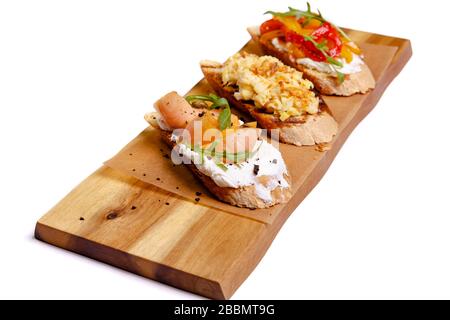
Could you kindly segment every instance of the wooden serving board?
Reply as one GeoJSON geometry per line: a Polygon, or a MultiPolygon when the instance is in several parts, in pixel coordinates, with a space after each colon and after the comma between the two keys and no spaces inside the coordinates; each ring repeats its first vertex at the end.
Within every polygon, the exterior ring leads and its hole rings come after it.
{"type": "Polygon", "coordinates": [[[86,179],[37,222],[34,236],[40,240],[164,283],[214,299],[229,299],[260,261],[280,229],[289,216],[320,180],[330,165],[346,139],[356,126],[374,107],[391,81],[397,76],[412,55],[412,48],[409,40],[352,30],[348,30],[349,35],[358,43],[378,44],[396,47],[397,51],[390,65],[369,97],[347,125],[339,131],[331,150],[326,152],[288,204],[281,211],[272,223],[268,224],[200,205],[174,194],[110,168],[103,166],[86,179]]]}

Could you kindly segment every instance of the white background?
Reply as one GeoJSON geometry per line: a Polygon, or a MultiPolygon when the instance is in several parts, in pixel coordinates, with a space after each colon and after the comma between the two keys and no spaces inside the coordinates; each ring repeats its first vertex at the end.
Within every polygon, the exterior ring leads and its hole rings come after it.
{"type": "MultiPolygon", "coordinates": [[[[0,137],[1,141],[0,176],[1,211],[0,230],[0,298],[117,298],[174,299],[199,297],[33,240],[33,231],[36,220],[88,175],[146,127],[142,116],[162,94],[173,89],[183,93],[202,77],[197,63],[202,59],[224,60],[240,48],[248,39],[245,27],[264,21],[262,13],[268,9],[283,10],[287,5],[304,6],[302,1],[259,0],[255,1],[0,1],[0,137]]],[[[323,180],[292,215],[257,268],[234,295],[234,299],[399,298],[450,298],[450,267],[449,146],[450,106],[445,94],[449,92],[449,63],[448,16],[444,1],[312,1],[328,18],[343,26],[412,39],[414,51],[413,59],[388,89],[375,109],[352,134],[323,180]]]]}

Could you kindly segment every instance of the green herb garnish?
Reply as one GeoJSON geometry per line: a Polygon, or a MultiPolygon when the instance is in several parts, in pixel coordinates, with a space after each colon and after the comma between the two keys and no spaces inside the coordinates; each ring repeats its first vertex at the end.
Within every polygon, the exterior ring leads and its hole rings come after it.
{"type": "Polygon", "coordinates": [[[288,7],[289,11],[285,12],[280,12],[268,11],[263,14],[270,14],[274,16],[285,16],[283,17],[291,16],[295,16],[298,20],[302,17],[304,17],[309,20],[314,19],[318,20],[321,22],[326,22],[319,10],[318,9],[318,13],[316,13],[312,12],[310,3],[308,1],[307,4],[307,11],[303,11],[292,7],[288,7]]]}
{"type": "Polygon", "coordinates": [[[219,97],[213,94],[207,95],[191,95],[186,97],[186,100],[190,103],[197,100],[203,101],[207,101],[213,103],[208,107],[211,109],[222,109],[222,110],[219,116],[219,127],[221,131],[231,127],[231,109],[227,100],[227,99],[219,97]]]}
{"type": "Polygon", "coordinates": [[[259,151],[260,145],[257,150],[252,152],[248,151],[239,152],[233,153],[225,151],[219,152],[216,149],[218,142],[214,141],[209,147],[205,149],[201,147],[201,146],[197,144],[193,146],[192,145],[188,145],[189,148],[201,156],[201,164],[205,156],[213,159],[216,165],[223,170],[226,171],[228,170],[227,166],[224,163],[224,161],[228,160],[239,166],[239,162],[240,163],[252,157],[255,153],[259,151]]]}
{"type": "Polygon", "coordinates": [[[343,72],[335,71],[337,72],[338,80],[339,84],[342,84],[345,80],[345,74],[341,73],[343,72]]]}
{"type": "Polygon", "coordinates": [[[340,68],[344,67],[343,66],[343,64],[339,61],[335,59],[330,56],[327,57],[327,62],[331,64],[340,68]]]}
{"type": "Polygon", "coordinates": [[[225,108],[224,108],[221,112],[218,119],[219,120],[219,124],[220,130],[224,130],[230,127],[231,125],[231,111],[229,106],[225,108]]]}
{"type": "Polygon", "coordinates": [[[227,171],[228,169],[228,167],[224,164],[220,162],[219,162],[215,164],[217,165],[217,166],[224,171],[227,171]]]}
{"type": "Polygon", "coordinates": [[[289,11],[285,12],[280,12],[268,11],[263,14],[270,14],[274,16],[280,16],[285,17],[290,16],[294,16],[298,19],[302,18],[300,17],[305,17],[308,22],[308,24],[311,19],[315,19],[323,23],[326,22],[330,23],[347,41],[352,41],[349,37],[342,29],[328,21],[324,18],[319,9],[317,13],[312,12],[310,3],[308,1],[307,4],[307,11],[303,11],[292,7],[288,7],[289,11]]]}
{"type": "Polygon", "coordinates": [[[214,153],[215,155],[215,149],[218,143],[217,141],[213,141],[213,143],[211,143],[211,145],[205,150],[208,152],[212,154],[214,153]]]}
{"type": "Polygon", "coordinates": [[[215,109],[223,107],[227,105],[228,105],[228,101],[224,98],[219,97],[214,94],[210,94],[208,95],[191,95],[186,97],[186,100],[190,103],[191,103],[196,100],[212,102],[212,104],[209,109],[215,109]]]}

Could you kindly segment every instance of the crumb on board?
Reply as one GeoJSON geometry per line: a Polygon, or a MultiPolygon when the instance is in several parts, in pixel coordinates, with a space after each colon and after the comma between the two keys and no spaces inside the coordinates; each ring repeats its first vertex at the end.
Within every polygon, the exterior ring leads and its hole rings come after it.
{"type": "Polygon", "coordinates": [[[321,144],[317,144],[315,150],[319,152],[325,152],[330,150],[331,149],[331,145],[328,143],[319,143],[321,144]]]}

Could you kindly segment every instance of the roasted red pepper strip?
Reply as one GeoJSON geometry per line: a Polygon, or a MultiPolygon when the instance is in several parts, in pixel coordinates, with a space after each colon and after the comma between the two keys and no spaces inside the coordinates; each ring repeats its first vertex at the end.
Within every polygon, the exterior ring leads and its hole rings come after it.
{"type": "Polygon", "coordinates": [[[291,42],[298,47],[304,52],[306,57],[310,58],[315,61],[321,62],[326,61],[326,57],[318,50],[312,42],[305,40],[303,36],[299,35],[292,31],[286,31],[286,40],[287,42],[291,42]]]}
{"type": "MultiPolygon", "coordinates": [[[[325,55],[310,41],[305,40],[304,36],[290,29],[278,19],[272,19],[263,23],[260,27],[260,33],[263,34],[277,30],[281,30],[284,32],[286,41],[291,42],[304,52],[305,56],[310,58],[315,61],[321,62],[326,61],[325,55]]],[[[322,25],[312,32],[311,36],[318,45],[324,44],[323,50],[325,50],[329,56],[334,58],[340,56],[342,51],[343,43],[337,30],[329,23],[325,21],[322,25]]]]}
{"type": "Polygon", "coordinates": [[[338,32],[327,22],[326,22],[312,33],[312,36],[316,42],[321,43],[325,40],[328,48],[327,52],[330,56],[334,58],[339,56],[341,52],[343,44],[338,32]]]}
{"type": "Polygon", "coordinates": [[[260,33],[263,34],[272,31],[280,29],[284,26],[283,25],[280,21],[273,19],[272,19],[263,23],[260,27],[260,33]]]}
{"type": "Polygon", "coordinates": [[[329,34],[331,30],[331,25],[328,23],[323,23],[322,26],[321,26],[315,30],[312,34],[312,36],[318,39],[325,36],[329,34]]]}

